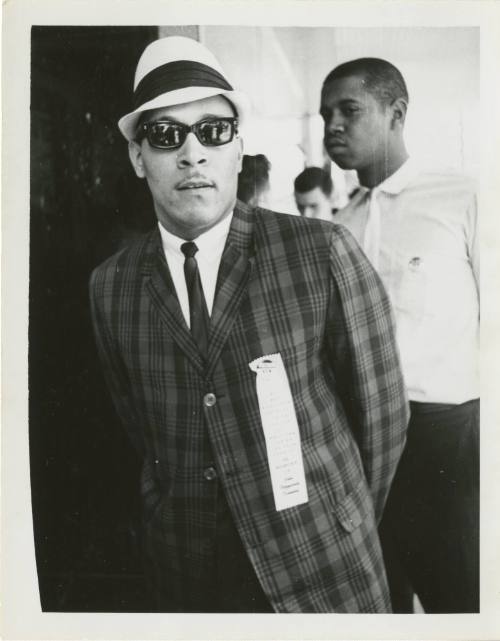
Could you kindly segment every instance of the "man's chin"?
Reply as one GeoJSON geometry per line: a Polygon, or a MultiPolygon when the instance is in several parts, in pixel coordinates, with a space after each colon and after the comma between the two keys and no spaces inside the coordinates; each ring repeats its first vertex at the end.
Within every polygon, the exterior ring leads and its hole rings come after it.
{"type": "Polygon", "coordinates": [[[344,170],[348,170],[355,169],[353,161],[349,158],[342,154],[335,154],[329,153],[331,160],[339,167],[344,170]]]}
{"type": "Polygon", "coordinates": [[[218,207],[202,207],[194,208],[195,207],[185,210],[185,214],[183,217],[183,221],[185,229],[197,235],[199,235],[209,230],[224,218],[225,216],[218,207]]]}
{"type": "Polygon", "coordinates": [[[211,218],[216,217],[217,208],[217,204],[214,200],[214,193],[199,193],[182,198],[178,202],[178,215],[186,221],[210,220],[211,218]]]}

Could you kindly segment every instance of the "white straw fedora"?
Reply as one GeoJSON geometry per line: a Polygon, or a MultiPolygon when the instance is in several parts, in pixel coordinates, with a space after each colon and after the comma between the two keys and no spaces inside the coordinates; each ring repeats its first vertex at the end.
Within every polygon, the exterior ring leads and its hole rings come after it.
{"type": "Polygon", "coordinates": [[[226,96],[234,106],[241,124],[249,108],[248,98],[241,92],[233,89],[216,58],[207,48],[196,40],[179,36],[171,36],[154,41],[145,49],[138,63],[134,80],[133,110],[122,117],[118,123],[119,129],[127,140],[134,140],[137,124],[143,111],[190,102],[217,95],[226,96]]]}

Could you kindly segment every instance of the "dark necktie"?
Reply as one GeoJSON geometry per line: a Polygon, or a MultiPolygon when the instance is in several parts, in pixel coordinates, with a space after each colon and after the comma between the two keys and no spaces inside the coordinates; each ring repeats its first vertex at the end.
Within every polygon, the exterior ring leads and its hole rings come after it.
{"type": "Polygon", "coordinates": [[[204,295],[197,262],[195,256],[198,248],[194,242],[191,241],[181,244],[181,250],[185,256],[184,269],[189,301],[190,315],[190,326],[192,335],[196,342],[202,355],[206,357],[208,346],[209,315],[204,295]]]}

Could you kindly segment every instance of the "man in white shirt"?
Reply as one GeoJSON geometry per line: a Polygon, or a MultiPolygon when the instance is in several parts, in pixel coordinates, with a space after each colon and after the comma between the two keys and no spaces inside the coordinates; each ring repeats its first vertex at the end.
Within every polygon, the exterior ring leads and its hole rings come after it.
{"type": "Polygon", "coordinates": [[[479,483],[478,475],[479,407],[478,349],[479,343],[479,262],[476,199],[471,183],[461,176],[423,172],[408,155],[402,135],[409,98],[405,82],[397,68],[382,59],[362,58],[337,66],[324,80],[321,97],[321,114],[324,120],[324,142],[329,155],[342,169],[356,169],[361,187],[349,204],[337,214],[336,221],[351,230],[382,277],[395,311],[399,345],[412,411],[406,448],[398,469],[381,526],[382,541],[395,612],[412,612],[411,586],[428,612],[477,612],[479,608],[479,483]]]}

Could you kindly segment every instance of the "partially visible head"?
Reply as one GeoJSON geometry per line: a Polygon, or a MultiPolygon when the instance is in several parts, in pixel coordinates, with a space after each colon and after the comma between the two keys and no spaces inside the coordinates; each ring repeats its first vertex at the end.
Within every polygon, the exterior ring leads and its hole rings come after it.
{"type": "Polygon", "coordinates": [[[255,155],[243,155],[242,168],[238,178],[238,186],[237,195],[238,199],[252,206],[262,205],[265,200],[266,193],[269,191],[270,186],[269,177],[271,164],[264,154],[259,154],[255,155]]]}
{"type": "Polygon", "coordinates": [[[409,99],[406,84],[402,75],[395,66],[384,60],[376,58],[360,58],[337,66],[326,77],[322,87],[320,112],[324,122],[324,139],[326,150],[330,156],[341,168],[363,170],[378,163],[394,164],[392,158],[401,155],[404,145],[402,133],[409,99]]]}
{"type": "Polygon", "coordinates": [[[294,184],[294,195],[297,207],[301,215],[312,218],[319,218],[325,220],[331,220],[332,216],[331,203],[330,199],[333,189],[333,184],[330,174],[324,170],[318,167],[308,167],[301,172],[295,179],[294,184]]]}
{"type": "Polygon", "coordinates": [[[242,141],[237,132],[241,122],[245,118],[248,104],[244,95],[232,88],[213,54],[197,41],[176,36],[156,40],[148,46],[139,60],[134,80],[134,109],[120,119],[118,124],[121,132],[129,142],[129,155],[137,176],[146,179],[151,192],[157,217],[164,227],[181,238],[193,239],[216,224],[232,211],[236,198],[237,180],[242,158],[242,141]]]}
{"type": "Polygon", "coordinates": [[[391,63],[383,59],[366,57],[349,61],[337,66],[328,74],[323,83],[323,88],[332,82],[339,79],[351,76],[359,76],[364,82],[364,86],[365,90],[371,93],[378,101],[381,105],[389,105],[397,99],[402,98],[407,104],[409,101],[408,90],[404,79],[400,71],[391,63]]]}

